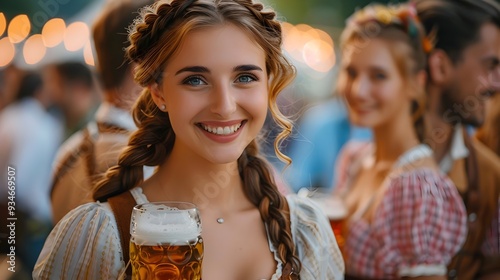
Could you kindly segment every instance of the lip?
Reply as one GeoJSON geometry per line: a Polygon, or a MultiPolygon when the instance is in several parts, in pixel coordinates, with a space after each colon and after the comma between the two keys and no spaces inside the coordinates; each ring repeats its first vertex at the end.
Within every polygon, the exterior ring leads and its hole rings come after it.
{"type": "Polygon", "coordinates": [[[371,110],[364,108],[352,108],[352,112],[353,110],[356,114],[365,115],[363,114],[368,114],[371,110]]]}
{"type": "Polygon", "coordinates": [[[240,134],[247,122],[247,120],[236,120],[234,121],[229,121],[225,122],[215,121],[201,122],[196,124],[196,127],[201,130],[201,131],[206,137],[215,142],[220,143],[228,143],[235,140],[240,134]],[[211,133],[205,130],[202,126],[202,125],[206,125],[214,127],[222,127],[235,125],[237,124],[241,124],[241,125],[237,131],[232,134],[228,135],[219,135],[211,133]]]}

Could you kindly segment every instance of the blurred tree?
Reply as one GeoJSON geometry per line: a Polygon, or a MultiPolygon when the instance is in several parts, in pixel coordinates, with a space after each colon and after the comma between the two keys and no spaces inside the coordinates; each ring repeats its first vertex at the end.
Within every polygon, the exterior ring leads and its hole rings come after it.
{"type": "Polygon", "coordinates": [[[45,22],[52,18],[57,17],[65,19],[70,18],[79,12],[88,5],[96,0],[26,0],[16,1],[0,0],[0,13],[4,14],[8,23],[15,15],[25,14],[29,17],[31,24],[31,33],[39,33],[45,22]]]}
{"type": "Polygon", "coordinates": [[[343,27],[346,19],[348,17],[359,7],[363,7],[370,3],[381,3],[385,4],[390,3],[396,3],[405,2],[407,1],[391,0],[380,0],[376,1],[372,0],[294,0],[267,0],[266,3],[276,9],[285,20],[293,24],[304,23],[316,26],[343,27]]]}

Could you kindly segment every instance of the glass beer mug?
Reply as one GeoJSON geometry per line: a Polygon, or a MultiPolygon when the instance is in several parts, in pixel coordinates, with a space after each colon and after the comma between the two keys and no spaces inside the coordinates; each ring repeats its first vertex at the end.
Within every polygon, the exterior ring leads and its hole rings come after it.
{"type": "Polygon", "coordinates": [[[137,280],[163,279],[180,280],[200,280],[203,256],[203,241],[201,237],[201,222],[199,212],[193,203],[181,202],[158,202],[137,205],[132,212],[130,231],[131,235],[130,246],[130,257],[132,268],[132,279],[137,280]]]}
{"type": "Polygon", "coordinates": [[[308,197],[317,203],[317,204],[328,218],[333,232],[340,250],[343,252],[343,248],[345,243],[345,237],[344,232],[345,220],[347,216],[347,210],[344,204],[342,198],[338,194],[334,193],[326,193],[318,190],[312,191],[305,188],[299,190],[298,195],[302,197],[308,197]]]}

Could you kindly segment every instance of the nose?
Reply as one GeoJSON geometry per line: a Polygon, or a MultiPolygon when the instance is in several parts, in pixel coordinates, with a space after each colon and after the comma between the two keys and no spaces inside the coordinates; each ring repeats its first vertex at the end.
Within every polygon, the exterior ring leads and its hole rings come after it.
{"type": "Polygon", "coordinates": [[[352,82],[351,93],[351,94],[353,98],[362,98],[366,96],[369,90],[369,82],[365,77],[361,76],[359,76],[352,82]]]}
{"type": "Polygon", "coordinates": [[[211,94],[212,98],[211,107],[211,112],[216,114],[224,118],[228,118],[236,111],[237,105],[234,92],[231,89],[231,85],[221,84],[215,86],[211,94]]]}

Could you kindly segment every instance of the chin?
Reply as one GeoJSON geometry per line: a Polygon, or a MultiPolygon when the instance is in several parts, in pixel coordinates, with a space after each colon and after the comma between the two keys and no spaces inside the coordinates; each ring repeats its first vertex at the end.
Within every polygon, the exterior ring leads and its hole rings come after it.
{"type": "Polygon", "coordinates": [[[359,127],[370,128],[374,126],[374,125],[373,121],[365,118],[352,118],[351,121],[352,125],[358,126],[359,127]]]}
{"type": "Polygon", "coordinates": [[[207,157],[207,161],[208,160],[214,164],[226,164],[236,162],[242,154],[243,150],[241,151],[228,151],[222,152],[220,151],[216,153],[212,153],[207,157]]]}

